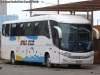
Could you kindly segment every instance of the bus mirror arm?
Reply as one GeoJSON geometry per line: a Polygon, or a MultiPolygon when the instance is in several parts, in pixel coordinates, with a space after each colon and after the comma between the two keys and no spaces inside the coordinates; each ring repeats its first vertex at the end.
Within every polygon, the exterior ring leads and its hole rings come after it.
{"type": "Polygon", "coordinates": [[[59,37],[61,40],[62,36],[62,31],[58,26],[54,26],[54,27],[58,32],[59,37]]]}

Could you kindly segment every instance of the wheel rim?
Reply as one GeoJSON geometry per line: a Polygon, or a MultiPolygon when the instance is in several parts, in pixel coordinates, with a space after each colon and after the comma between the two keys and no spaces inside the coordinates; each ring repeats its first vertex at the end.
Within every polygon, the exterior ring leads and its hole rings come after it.
{"type": "Polygon", "coordinates": [[[12,55],[12,63],[14,63],[14,55],[12,55]]]}
{"type": "Polygon", "coordinates": [[[50,57],[48,57],[47,62],[47,66],[50,66],[50,57]]]}

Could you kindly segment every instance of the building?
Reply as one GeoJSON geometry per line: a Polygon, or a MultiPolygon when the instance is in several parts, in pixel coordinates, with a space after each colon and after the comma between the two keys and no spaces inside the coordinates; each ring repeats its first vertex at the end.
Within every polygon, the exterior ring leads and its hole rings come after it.
{"type": "Polygon", "coordinates": [[[2,29],[2,23],[5,21],[18,20],[19,18],[19,16],[17,15],[0,15],[0,33],[2,29]]]}
{"type": "MultiPolygon", "coordinates": [[[[0,15],[7,15],[7,3],[0,3],[0,15]]],[[[6,0],[1,0],[4,1],[8,1],[6,0]]]]}

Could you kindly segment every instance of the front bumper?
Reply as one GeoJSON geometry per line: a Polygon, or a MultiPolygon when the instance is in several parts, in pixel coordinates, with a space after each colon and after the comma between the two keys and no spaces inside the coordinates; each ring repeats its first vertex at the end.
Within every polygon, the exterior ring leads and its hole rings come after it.
{"type": "Polygon", "coordinates": [[[86,59],[77,59],[67,58],[69,57],[63,58],[60,62],[60,64],[93,64],[94,60],[94,56],[91,57],[86,59]]]}

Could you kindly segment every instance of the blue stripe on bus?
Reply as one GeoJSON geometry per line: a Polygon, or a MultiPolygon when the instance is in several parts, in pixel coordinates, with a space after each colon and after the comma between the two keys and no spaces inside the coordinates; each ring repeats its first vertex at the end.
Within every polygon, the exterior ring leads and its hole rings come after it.
{"type": "Polygon", "coordinates": [[[23,60],[23,61],[34,62],[44,62],[44,57],[43,56],[39,56],[35,55],[33,56],[29,56],[31,57],[26,56],[23,60]]]}

